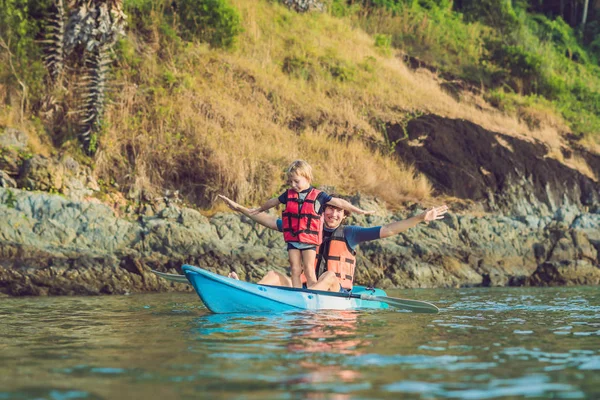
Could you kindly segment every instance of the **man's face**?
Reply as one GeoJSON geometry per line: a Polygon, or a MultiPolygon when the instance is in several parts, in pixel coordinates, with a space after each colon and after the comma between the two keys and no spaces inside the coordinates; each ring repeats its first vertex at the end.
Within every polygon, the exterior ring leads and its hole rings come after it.
{"type": "Polygon", "coordinates": [[[338,227],[343,221],[345,217],[344,210],[331,206],[326,206],[323,213],[324,217],[324,223],[326,227],[330,229],[334,229],[338,227]]]}

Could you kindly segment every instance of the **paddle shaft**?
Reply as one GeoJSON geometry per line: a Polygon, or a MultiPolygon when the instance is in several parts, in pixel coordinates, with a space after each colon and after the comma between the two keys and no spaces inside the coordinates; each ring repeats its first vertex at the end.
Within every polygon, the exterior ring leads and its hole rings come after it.
{"type": "Polygon", "coordinates": [[[414,313],[438,313],[439,309],[434,305],[427,302],[416,300],[404,299],[382,296],[377,296],[364,293],[365,294],[358,294],[339,292],[333,292],[307,289],[299,288],[283,287],[271,285],[263,285],[274,287],[285,290],[292,291],[306,292],[335,297],[355,298],[370,301],[375,301],[382,302],[396,308],[411,311],[414,313]]]}
{"type": "Polygon", "coordinates": [[[376,296],[365,294],[359,295],[354,295],[350,296],[352,297],[360,298],[364,300],[377,301],[382,302],[394,307],[410,311],[414,313],[438,313],[439,309],[434,305],[430,303],[422,301],[415,300],[394,298],[392,297],[376,296]]]}

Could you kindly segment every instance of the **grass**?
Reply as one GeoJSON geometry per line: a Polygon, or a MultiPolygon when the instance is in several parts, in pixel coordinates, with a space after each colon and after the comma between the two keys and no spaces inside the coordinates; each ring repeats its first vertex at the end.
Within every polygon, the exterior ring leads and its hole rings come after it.
{"type": "MultiPolygon", "coordinates": [[[[496,99],[496,106],[500,106],[504,112],[529,124],[527,119],[533,107],[544,108],[543,112],[552,122],[547,125],[557,130],[570,131],[583,137],[583,143],[597,153],[600,148],[600,115],[598,107],[600,100],[600,67],[594,63],[579,44],[574,30],[560,20],[551,21],[544,16],[528,14],[519,9],[515,14],[515,25],[508,34],[497,30],[478,21],[467,22],[457,13],[452,11],[447,4],[425,8],[400,2],[384,2],[390,9],[379,7],[362,9],[350,14],[349,20],[371,34],[391,36],[393,46],[402,52],[414,56],[445,73],[450,73],[469,82],[492,90],[492,96],[498,92],[505,92],[509,95],[496,99]],[[495,59],[488,43],[490,39],[500,43],[515,42],[513,59],[495,59]],[[553,106],[548,107],[549,98],[553,106]]],[[[540,129],[535,125],[532,130],[540,129]]]]}
{"type": "MultiPolygon", "coordinates": [[[[134,73],[122,73],[118,80],[119,93],[107,114],[108,127],[97,162],[99,175],[111,176],[134,193],[152,193],[165,186],[179,187],[188,199],[209,207],[217,193],[223,193],[245,204],[256,204],[278,193],[284,185],[282,170],[295,158],[307,159],[315,167],[316,184],[332,186],[343,193],[362,192],[377,196],[393,205],[405,200],[421,200],[431,196],[431,187],[425,178],[383,151],[383,138],[371,122],[374,118],[397,119],[403,115],[389,110],[404,103],[389,103],[388,98],[396,95],[376,74],[389,60],[381,57],[370,36],[355,30],[344,22],[323,14],[298,15],[276,4],[235,1],[244,22],[244,33],[235,52],[213,50],[200,43],[186,44],[164,41],[164,54],[150,51],[135,33],[130,33],[124,46],[140,68],[134,73]],[[296,63],[310,71],[296,74],[284,72],[284,61],[289,58],[310,60],[310,65],[296,63]]],[[[124,64],[119,69],[130,72],[135,69],[124,64]]]]}
{"type": "MultiPolygon", "coordinates": [[[[178,188],[189,201],[210,209],[217,193],[222,193],[248,205],[255,205],[279,193],[284,186],[283,169],[295,158],[307,159],[315,168],[316,184],[332,186],[342,193],[360,192],[379,197],[394,207],[405,201],[425,201],[432,196],[431,185],[411,167],[389,154],[389,146],[377,126],[379,121],[402,123],[411,114],[428,113],[470,120],[488,129],[521,137],[540,139],[556,150],[560,148],[559,123],[543,121],[533,129],[518,117],[499,110],[483,110],[474,104],[460,103],[444,92],[431,76],[411,72],[397,57],[380,50],[373,37],[348,20],[321,13],[297,14],[275,3],[234,0],[234,4],[242,16],[243,32],[234,51],[215,50],[202,43],[184,43],[173,39],[156,29],[144,38],[136,32],[130,33],[123,46],[129,52],[120,65],[119,93],[107,114],[108,126],[97,161],[98,174],[114,177],[122,187],[128,187],[134,195],[157,193],[162,187],[178,188]]],[[[558,156],[561,151],[550,151],[558,156]]]]}
{"type": "MultiPolygon", "coordinates": [[[[114,182],[132,198],[142,200],[161,195],[164,189],[179,189],[186,201],[207,209],[213,208],[216,193],[222,193],[248,206],[258,204],[282,191],[284,184],[283,169],[294,159],[303,158],[313,165],[317,184],[332,187],[342,194],[362,193],[378,197],[394,207],[406,201],[429,202],[434,194],[428,180],[395,156],[380,129],[382,123],[405,123],[411,116],[428,113],[469,120],[489,130],[547,143],[552,157],[560,158],[565,121],[551,105],[532,99],[527,102],[511,93],[496,92],[504,109],[482,106],[484,98],[459,102],[441,89],[436,74],[410,71],[388,46],[387,37],[367,33],[351,13],[342,18],[320,13],[297,14],[274,2],[249,0],[231,0],[241,15],[243,31],[232,50],[219,50],[202,43],[182,41],[176,34],[177,25],[167,20],[162,12],[171,2],[154,2],[142,27],[132,28],[119,45],[113,77],[113,89],[96,159],[96,175],[107,182],[114,182]]],[[[407,14],[380,21],[382,27],[405,29],[390,39],[412,35],[423,48],[442,48],[485,30],[481,25],[468,25],[458,37],[441,40],[450,28],[425,19],[412,21],[407,14]]],[[[443,62],[449,65],[465,65],[480,56],[481,49],[477,42],[462,41],[462,47],[449,52],[443,62]]],[[[25,131],[39,132],[35,123],[17,120],[17,108],[0,109],[0,123],[15,124],[25,131]]],[[[69,140],[69,129],[65,127],[63,150],[72,150],[73,142],[69,140]]],[[[64,109],[75,109],[72,98],[67,98],[64,109]]],[[[589,170],[581,159],[575,163],[582,172],[589,170]]],[[[75,118],[66,113],[66,124],[75,118]]]]}

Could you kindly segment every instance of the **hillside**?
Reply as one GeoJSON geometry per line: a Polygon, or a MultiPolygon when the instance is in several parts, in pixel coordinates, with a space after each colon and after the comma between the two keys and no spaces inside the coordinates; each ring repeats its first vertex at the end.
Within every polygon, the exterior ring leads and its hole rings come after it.
{"type": "MultiPolygon", "coordinates": [[[[385,239],[360,244],[356,283],[385,287],[426,287],[596,285],[600,282],[600,160],[594,98],[599,81],[594,57],[575,38],[565,59],[562,48],[540,40],[541,47],[515,47],[514,41],[526,34],[530,13],[506,14],[514,33],[502,28],[505,18],[485,24],[480,19],[459,15],[446,0],[344,3],[330,2],[326,12],[297,13],[277,2],[241,0],[113,1],[75,2],[67,8],[60,0],[13,0],[0,3],[0,47],[0,99],[0,236],[0,296],[98,294],[185,290],[182,286],[157,279],[150,269],[179,273],[186,262],[225,275],[235,270],[242,279],[257,281],[270,268],[286,271],[287,256],[282,236],[225,209],[214,197],[219,192],[252,206],[282,191],[284,167],[293,159],[306,158],[315,168],[317,185],[339,193],[375,215],[353,217],[348,223],[376,227],[410,217],[430,204],[449,203],[448,217],[385,239]],[[543,70],[517,70],[516,65],[537,65],[532,53],[549,55],[543,70]],[[511,52],[506,65],[490,56],[488,45],[511,52]],[[500,45],[494,40],[500,33],[507,37],[500,45]],[[551,86],[559,91],[542,94],[551,86]]],[[[559,22],[567,37],[576,34],[559,22]]]]}
{"type": "MultiPolygon", "coordinates": [[[[22,54],[3,52],[3,77],[0,95],[7,106],[0,108],[0,126],[14,128],[27,133],[29,150],[15,155],[23,159],[36,154],[61,158],[66,154],[89,166],[101,189],[94,195],[104,202],[125,196],[117,204],[140,203],[163,194],[165,190],[178,190],[186,203],[207,209],[212,207],[215,193],[224,193],[247,205],[255,204],[281,190],[283,183],[282,169],[293,159],[305,158],[315,166],[317,185],[325,185],[344,194],[360,193],[378,197],[394,207],[406,201],[427,201],[434,193],[428,179],[396,153],[396,143],[409,135],[392,139],[386,127],[403,126],[422,115],[432,114],[452,119],[468,120],[487,130],[546,144],[547,155],[597,181],[598,173],[578,154],[564,158],[565,150],[571,147],[568,122],[551,110],[535,109],[535,124],[531,124],[532,112],[524,116],[521,109],[495,109],[482,92],[447,90],[448,76],[419,64],[411,68],[404,53],[364,31],[366,17],[331,6],[328,12],[297,13],[276,2],[241,0],[231,1],[232,15],[238,15],[239,26],[230,44],[207,43],[205,30],[193,31],[181,11],[187,2],[179,2],[179,11],[168,1],[125,1],[123,9],[128,18],[126,33],[115,45],[107,95],[109,99],[91,157],[81,151],[78,139],[80,100],[77,95],[85,68],[78,62],[52,84],[41,85],[44,73],[40,63],[30,63],[28,72],[13,66],[26,61],[22,54]]],[[[594,135],[575,145],[595,151],[594,135]]],[[[24,53],[28,57],[41,54],[38,50],[24,53]]]]}

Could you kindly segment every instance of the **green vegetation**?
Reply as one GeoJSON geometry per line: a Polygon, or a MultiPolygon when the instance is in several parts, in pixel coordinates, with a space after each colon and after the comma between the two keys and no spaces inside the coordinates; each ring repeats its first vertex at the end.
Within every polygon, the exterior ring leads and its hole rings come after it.
{"type": "MultiPolygon", "coordinates": [[[[440,69],[488,90],[488,98],[505,111],[518,103],[542,102],[547,109],[546,99],[551,101],[553,111],[563,117],[576,135],[592,135],[598,142],[600,133],[600,19],[600,9],[589,9],[590,18],[583,30],[580,24],[572,28],[549,6],[544,7],[541,2],[526,1],[470,0],[457,1],[443,0],[363,0],[362,12],[352,12],[354,23],[377,36],[390,34],[393,46],[440,69]],[[515,97],[528,99],[514,100],[515,97]],[[503,104],[505,99],[511,104],[503,104]]],[[[570,14],[581,15],[583,6],[576,1],[564,1],[570,14]]],[[[337,9],[336,14],[345,15],[337,9]]]]}
{"type": "Polygon", "coordinates": [[[7,101],[20,108],[24,112],[29,105],[40,101],[43,91],[44,77],[46,73],[43,63],[42,50],[36,42],[44,28],[43,11],[50,5],[50,0],[39,1],[29,0],[0,0],[0,85],[9,88],[7,101]],[[15,101],[18,96],[20,101],[15,101]]]}
{"type": "Polygon", "coordinates": [[[234,44],[237,36],[241,31],[240,16],[236,9],[229,4],[226,0],[181,0],[176,3],[178,6],[178,11],[184,31],[185,36],[192,38],[195,37],[207,42],[212,46],[216,47],[229,48],[234,44]]]}
{"type": "Polygon", "coordinates": [[[95,55],[96,71],[86,71],[85,50],[74,45],[68,78],[43,66],[48,33],[60,30],[52,13],[54,0],[0,0],[0,127],[13,126],[37,136],[35,153],[67,152],[78,160],[93,164],[100,179],[116,184],[130,199],[152,198],[166,189],[178,189],[186,200],[210,208],[216,193],[224,193],[250,206],[280,191],[284,183],[281,171],[292,159],[307,158],[316,169],[317,184],[328,184],[343,193],[361,192],[379,197],[392,204],[428,198],[433,190],[427,181],[395,156],[395,142],[387,135],[386,125],[405,126],[410,119],[425,113],[468,119],[491,130],[529,135],[549,124],[552,136],[569,129],[577,136],[600,142],[600,10],[591,9],[585,27],[556,15],[539,2],[483,0],[330,0],[327,13],[295,13],[273,0],[115,0],[110,3],[128,16],[126,34],[119,35],[113,51],[95,55]],[[505,113],[489,112],[466,102],[460,103],[440,89],[435,79],[408,71],[395,55],[401,52],[417,58],[448,76],[460,78],[481,89],[488,102],[505,113]],[[86,138],[81,138],[81,86],[88,89],[88,129],[86,138]]]}

